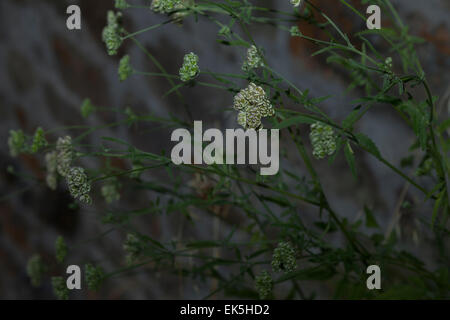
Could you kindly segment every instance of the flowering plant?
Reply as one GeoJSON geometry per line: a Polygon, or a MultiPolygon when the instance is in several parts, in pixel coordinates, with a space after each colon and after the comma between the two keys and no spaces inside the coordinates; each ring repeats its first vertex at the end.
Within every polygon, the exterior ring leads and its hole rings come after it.
{"type": "MultiPolygon", "coordinates": [[[[358,158],[367,154],[405,181],[425,206],[420,220],[429,237],[442,249],[448,244],[449,192],[448,119],[441,121],[437,114],[436,102],[414,48],[418,40],[410,34],[389,0],[374,0],[391,15],[393,28],[360,32],[350,37],[323,11],[310,1],[288,1],[291,11],[278,11],[247,0],[229,1],[213,1],[153,0],[147,7],[149,13],[168,16],[168,21],[135,31],[128,30],[121,24],[127,10],[142,9],[131,0],[115,0],[116,11],[106,12],[106,25],[102,35],[107,55],[119,55],[125,42],[136,45],[160,72],[140,71],[130,53],[119,58],[118,75],[120,82],[135,77],[154,76],[166,79],[171,88],[166,95],[174,94],[183,106],[187,105],[182,92],[199,86],[228,91],[230,111],[234,112],[235,124],[247,129],[260,130],[263,126],[281,130],[282,137],[291,143],[298,157],[289,152],[283,153],[286,163],[302,164],[282,166],[277,176],[259,176],[254,167],[224,164],[175,166],[166,155],[139,149],[128,142],[111,137],[105,139],[114,146],[91,146],[87,152],[80,141],[98,128],[90,128],[78,137],[62,136],[52,142],[46,140],[47,132],[40,128],[32,138],[20,130],[12,131],[8,142],[12,156],[44,151],[47,168],[46,184],[54,191],[60,181],[80,206],[95,206],[97,201],[105,204],[101,222],[123,234],[123,269],[107,271],[107,266],[85,263],[85,275],[89,289],[98,290],[111,277],[144,267],[148,270],[182,275],[183,281],[203,281],[206,285],[201,291],[206,298],[219,295],[249,298],[314,298],[315,290],[305,285],[305,280],[330,284],[326,297],[339,298],[448,298],[450,290],[448,269],[449,257],[445,253],[433,267],[428,267],[414,255],[401,249],[393,226],[380,226],[378,209],[362,203],[355,221],[350,221],[348,212],[338,212],[319,168],[327,160],[332,168],[340,155],[345,160],[349,174],[361,180],[358,158]],[[298,38],[318,46],[314,55],[328,55],[328,62],[340,66],[350,81],[349,89],[361,96],[356,107],[340,122],[324,112],[320,104],[331,97],[311,97],[307,88],[301,88],[274,69],[270,57],[252,35],[250,26],[254,28],[261,26],[279,28],[288,37],[298,38]],[[190,18],[210,21],[217,31],[221,43],[247,53],[240,63],[240,74],[203,71],[201,55],[191,52],[177,60],[179,74],[169,74],[164,67],[137,38],[142,33],[153,32],[169,23],[181,24],[190,18]],[[416,137],[405,160],[416,164],[412,173],[388,159],[369,136],[357,130],[358,124],[376,104],[385,104],[396,111],[416,137]],[[209,217],[213,223],[224,224],[223,230],[206,239],[193,239],[181,236],[174,239],[160,238],[138,229],[135,222],[142,216],[173,213],[194,224],[200,214],[209,217]],[[138,209],[117,208],[125,182],[151,193],[150,204],[138,209]],[[82,168],[82,158],[126,159],[129,168],[82,168]],[[366,267],[373,264],[379,265],[383,271],[383,291],[366,290],[366,267]],[[310,37],[295,24],[302,20],[326,33],[327,39],[310,37]],[[372,40],[373,36],[391,46],[389,56],[385,56],[372,40]],[[164,168],[164,179],[156,180],[143,174],[164,168]],[[229,211],[245,217],[241,224],[233,223],[228,216],[229,211]],[[425,95],[423,99],[409,91],[412,86],[420,87],[425,95]],[[307,219],[305,212],[313,213],[307,219]]],[[[129,126],[146,121],[172,128],[182,126],[190,129],[190,116],[175,115],[165,118],[137,113],[131,107],[117,112],[123,118],[110,126],[129,126]]],[[[45,269],[39,256],[32,256],[27,269],[34,285],[40,285],[45,269]]],[[[58,238],[56,259],[61,263],[71,251],[62,238],[58,238]]],[[[59,276],[52,279],[57,298],[66,299],[68,295],[59,276]]],[[[85,99],[80,112],[87,117],[101,109],[85,99]]],[[[365,16],[347,1],[339,0],[358,18],[365,16]]],[[[399,204],[406,206],[405,198],[399,204]]]]}

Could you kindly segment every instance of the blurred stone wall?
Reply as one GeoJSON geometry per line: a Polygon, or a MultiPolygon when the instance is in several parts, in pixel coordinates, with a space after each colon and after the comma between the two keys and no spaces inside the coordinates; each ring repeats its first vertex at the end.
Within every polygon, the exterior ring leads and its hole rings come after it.
{"type": "MultiPolygon", "coordinates": [[[[0,5],[0,134],[3,142],[0,146],[0,219],[0,298],[9,299],[53,298],[48,280],[42,288],[32,289],[25,271],[26,260],[37,251],[47,260],[51,260],[55,238],[63,234],[71,246],[79,246],[71,252],[69,263],[80,264],[86,260],[99,261],[109,271],[123,266],[122,233],[113,232],[102,238],[92,239],[107,228],[98,223],[102,206],[73,210],[67,207],[71,201],[67,191],[62,185],[52,193],[40,182],[32,183],[6,173],[6,167],[11,166],[19,173],[43,179],[43,157],[25,156],[11,159],[6,142],[9,130],[19,128],[30,134],[40,125],[46,130],[82,124],[97,125],[119,120],[117,113],[102,113],[87,120],[82,118],[79,110],[82,99],[89,97],[95,105],[123,109],[128,105],[138,112],[166,116],[170,113],[183,115],[186,111],[173,94],[166,98],[160,98],[170,87],[163,78],[134,77],[123,83],[118,82],[117,71],[118,59],[125,53],[130,54],[133,65],[141,71],[158,71],[135,46],[128,42],[122,47],[118,56],[108,57],[101,41],[101,31],[106,22],[106,11],[113,8],[113,0],[1,0],[0,5]],[[82,31],[68,31],[65,25],[66,9],[69,4],[79,4],[82,10],[82,31]],[[92,241],[82,244],[87,238],[92,241]]],[[[353,179],[342,156],[330,168],[326,162],[317,162],[327,194],[336,210],[353,221],[359,216],[364,205],[372,207],[383,227],[388,226],[403,190],[404,199],[420,204],[420,197],[397,176],[371,156],[357,152],[359,181],[353,179]]],[[[326,64],[324,57],[309,57],[315,48],[309,43],[270,27],[251,28],[258,44],[264,47],[269,64],[303,89],[309,88],[313,96],[334,95],[321,106],[335,119],[341,120],[354,106],[349,102],[360,93],[344,94],[349,79],[342,71],[326,64]]],[[[246,51],[219,45],[215,40],[218,31],[202,18],[196,23],[190,18],[183,26],[169,25],[139,36],[147,49],[173,74],[177,73],[181,59],[186,52],[195,51],[200,57],[202,70],[232,73],[238,73],[246,51]]],[[[420,47],[419,52],[434,95],[439,95],[441,116],[448,117],[450,51],[449,24],[450,1],[445,0],[399,0],[393,1],[413,34],[424,38],[428,42],[420,47]]],[[[148,298],[199,298],[208,292],[210,286],[181,281],[178,276],[146,272],[110,280],[106,287],[96,294],[84,291],[74,294],[74,298],[148,298]]],[[[412,133],[389,107],[381,105],[372,108],[368,115],[358,125],[357,129],[370,135],[388,160],[398,166],[413,141],[412,133]]],[[[235,112],[222,112],[232,104],[232,94],[217,90],[196,87],[182,90],[194,119],[202,120],[211,127],[234,128],[235,112]]],[[[143,125],[136,129],[124,126],[116,129],[103,130],[89,138],[90,143],[100,143],[100,136],[108,135],[126,139],[144,150],[156,152],[170,147],[170,130],[154,131],[151,125],[143,125]]],[[[191,239],[209,237],[211,228],[218,228],[214,221],[201,222],[209,226],[185,229],[179,217],[154,216],[143,219],[142,227],[153,235],[167,240],[187,233],[191,239]]],[[[365,28],[364,23],[354,18],[348,10],[336,1],[316,0],[317,4],[350,33],[365,28]]],[[[414,211],[404,213],[403,246],[416,250],[424,259],[432,261],[433,255],[426,243],[414,244],[410,236],[418,216],[430,214],[426,205],[414,211]]],[[[128,30],[135,30],[166,20],[148,10],[133,9],[126,12],[125,21],[128,30]]],[[[289,0],[259,0],[260,4],[289,11],[289,0]]],[[[149,198],[128,194],[120,206],[146,204],[149,198]]],[[[305,172],[300,162],[286,164],[301,174],[305,172]]],[[[300,23],[299,27],[306,35],[315,33],[308,25],[300,23]]],[[[61,267],[51,265],[53,274],[65,272],[61,267]]],[[[54,133],[53,139],[70,131],[62,130],[54,133]]],[[[102,163],[91,160],[86,166],[98,166],[102,163]]],[[[308,207],[301,207],[306,216],[312,212],[308,207]]],[[[114,165],[127,167],[123,162],[114,165]]]]}

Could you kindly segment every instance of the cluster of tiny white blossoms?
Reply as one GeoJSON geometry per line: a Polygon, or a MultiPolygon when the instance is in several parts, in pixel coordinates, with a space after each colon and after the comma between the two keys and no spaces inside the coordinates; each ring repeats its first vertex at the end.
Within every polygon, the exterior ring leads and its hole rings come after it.
{"type": "Polygon", "coordinates": [[[69,290],[67,287],[66,282],[64,278],[59,276],[55,276],[57,277],[52,277],[51,280],[53,291],[56,297],[60,300],[68,300],[69,298],[69,290]]]}
{"type": "Polygon", "coordinates": [[[70,136],[63,137],[59,137],[56,144],[57,160],[57,171],[62,177],[66,176],[70,168],[73,158],[73,151],[72,140],[70,136]]]}
{"type": "Polygon", "coordinates": [[[44,130],[39,126],[35,131],[33,138],[32,136],[31,144],[29,143],[29,139],[22,130],[10,130],[10,135],[8,139],[8,145],[10,150],[10,154],[13,158],[23,153],[37,153],[40,149],[44,148],[49,145],[46,139],[45,140],[45,135],[44,130]]]}
{"type": "Polygon", "coordinates": [[[122,43],[122,35],[124,31],[121,25],[122,12],[115,13],[112,11],[108,11],[107,16],[107,24],[103,30],[102,36],[103,42],[105,42],[108,54],[111,55],[115,55],[120,47],[122,43]]]}
{"type": "Polygon", "coordinates": [[[185,55],[183,60],[183,64],[179,71],[179,74],[182,81],[185,82],[189,81],[193,79],[199,74],[200,70],[198,65],[199,59],[199,57],[194,53],[192,52],[185,55]]]}
{"type": "Polygon", "coordinates": [[[40,255],[38,254],[34,254],[28,261],[26,271],[27,269],[27,275],[29,276],[32,286],[37,287],[39,287],[42,283],[43,277],[47,269],[40,255]]]}
{"type": "Polygon", "coordinates": [[[31,153],[37,153],[40,149],[44,148],[49,145],[48,144],[47,140],[45,138],[44,130],[40,127],[38,127],[35,132],[32,143],[31,148],[31,153]]]}
{"type": "Polygon", "coordinates": [[[391,70],[393,66],[393,62],[392,57],[387,57],[385,60],[385,66],[390,70],[391,70]]]}
{"type": "Polygon", "coordinates": [[[290,0],[290,3],[295,7],[299,7],[302,1],[303,0],[290,0]]]}
{"type": "Polygon", "coordinates": [[[139,239],[135,234],[130,233],[126,235],[126,239],[123,246],[124,251],[127,253],[126,260],[127,264],[131,264],[137,260],[140,256],[144,248],[142,243],[139,239]]]}
{"type": "Polygon", "coordinates": [[[233,108],[238,111],[239,111],[237,120],[240,125],[246,129],[258,129],[262,127],[261,119],[267,117],[275,116],[275,111],[263,88],[258,86],[251,82],[247,88],[240,91],[234,98],[234,103],[233,108]]]}
{"type": "Polygon", "coordinates": [[[88,177],[85,172],[83,168],[79,167],[71,167],[68,171],[66,178],[69,190],[73,198],[78,199],[82,202],[89,204],[92,202],[91,198],[89,194],[91,187],[88,177]]]}
{"type": "Polygon", "coordinates": [[[8,144],[10,151],[10,155],[13,157],[17,157],[18,155],[27,151],[26,138],[26,137],[22,130],[10,130],[10,135],[8,139],[8,144]]]}
{"type": "Polygon", "coordinates": [[[290,29],[290,33],[292,37],[294,37],[298,36],[298,37],[302,36],[302,34],[298,26],[292,26],[290,29]]]}
{"type": "Polygon", "coordinates": [[[382,66],[385,70],[385,71],[388,75],[389,80],[393,80],[395,77],[395,75],[393,69],[393,61],[392,57],[387,57],[385,60],[384,65],[382,66]]]}
{"type": "Polygon", "coordinates": [[[120,82],[121,81],[124,81],[128,79],[128,78],[133,72],[133,70],[130,64],[130,59],[129,55],[124,55],[126,56],[122,57],[119,63],[118,73],[120,82]]]}
{"type": "Polygon", "coordinates": [[[118,183],[116,179],[112,179],[103,185],[101,189],[101,193],[107,203],[111,203],[120,199],[120,194],[118,190],[118,183]]]}
{"type": "Polygon", "coordinates": [[[270,297],[272,292],[273,285],[273,281],[271,277],[268,272],[264,270],[255,278],[255,287],[259,295],[260,299],[266,299],[270,297]]]}
{"type": "Polygon", "coordinates": [[[186,9],[194,4],[194,0],[153,0],[151,6],[151,10],[157,13],[166,14],[173,13],[171,16],[176,22],[181,22],[183,18],[190,13],[186,9]],[[176,11],[175,13],[172,12],[176,11]]]}
{"type": "Polygon", "coordinates": [[[259,67],[264,66],[263,60],[256,46],[252,45],[247,51],[247,55],[246,59],[243,64],[242,69],[242,70],[247,71],[258,68],[259,67]]]}
{"type": "Polygon", "coordinates": [[[182,1],[180,0],[153,0],[151,6],[151,10],[158,13],[168,13],[173,11],[181,7],[182,7],[182,1]]]}
{"type": "Polygon", "coordinates": [[[97,291],[100,287],[104,279],[105,275],[104,270],[99,266],[95,266],[89,263],[85,265],[85,277],[88,288],[93,291],[97,291]]]}
{"type": "Polygon", "coordinates": [[[126,9],[130,7],[130,5],[124,0],[115,0],[115,8],[120,9],[126,9]]]}
{"type": "Polygon", "coordinates": [[[57,152],[55,151],[51,151],[53,152],[50,152],[45,155],[46,169],[47,169],[46,182],[48,187],[53,190],[56,190],[57,186],[57,164],[58,160],[57,152]]]}
{"type": "Polygon", "coordinates": [[[333,130],[331,126],[318,122],[311,125],[310,138],[313,149],[313,155],[318,159],[322,159],[333,154],[336,150],[336,137],[333,130]]]}
{"type": "Polygon", "coordinates": [[[63,237],[59,235],[55,242],[55,254],[56,260],[60,263],[62,263],[65,259],[67,255],[68,251],[68,248],[66,243],[63,237]]]}
{"type": "Polygon", "coordinates": [[[297,265],[296,262],[295,250],[294,249],[289,242],[280,242],[277,247],[278,248],[274,249],[272,260],[272,268],[274,272],[281,272],[279,271],[287,272],[291,272],[295,270],[297,265]]]}

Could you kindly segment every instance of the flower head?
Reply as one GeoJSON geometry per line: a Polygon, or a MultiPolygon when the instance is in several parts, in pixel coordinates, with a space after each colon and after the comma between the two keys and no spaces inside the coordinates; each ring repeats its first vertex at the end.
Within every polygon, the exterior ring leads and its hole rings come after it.
{"type": "Polygon", "coordinates": [[[263,60],[256,46],[252,45],[248,50],[247,53],[247,57],[243,64],[242,69],[245,71],[249,71],[257,68],[264,65],[263,60]]]}
{"type": "Polygon", "coordinates": [[[269,298],[272,292],[273,285],[273,281],[271,277],[268,273],[268,272],[264,270],[255,279],[255,285],[256,289],[259,293],[260,299],[265,299],[269,298]]]}
{"type": "Polygon", "coordinates": [[[385,66],[390,70],[392,69],[393,65],[393,61],[392,57],[387,57],[385,60],[385,66]]]}
{"type": "Polygon", "coordinates": [[[66,178],[69,190],[73,198],[78,199],[82,202],[87,203],[91,203],[91,199],[89,194],[91,187],[88,177],[85,173],[83,168],[77,167],[71,167],[68,172],[66,178]]]}
{"type": "Polygon", "coordinates": [[[126,9],[130,7],[130,5],[125,1],[127,0],[115,0],[115,8],[118,9],[126,9]]]}
{"type": "Polygon", "coordinates": [[[66,176],[70,167],[73,157],[73,150],[72,141],[70,136],[67,136],[58,138],[56,145],[57,157],[57,170],[60,175],[64,177],[66,176]]]}
{"type": "Polygon", "coordinates": [[[47,269],[43,262],[42,258],[39,254],[35,254],[28,260],[27,267],[27,273],[31,280],[31,284],[35,287],[39,287],[41,285],[43,276],[47,269]]]}
{"type": "Polygon", "coordinates": [[[89,263],[85,265],[85,277],[89,290],[96,291],[99,289],[104,279],[105,274],[103,269],[99,266],[95,266],[89,263]]]}
{"type": "Polygon", "coordinates": [[[199,60],[198,56],[192,52],[190,53],[185,55],[183,60],[183,64],[179,71],[179,73],[180,77],[183,82],[186,82],[195,78],[199,73],[200,72],[198,64],[199,60]]]}
{"type": "Polygon", "coordinates": [[[120,194],[118,191],[118,183],[114,179],[109,181],[104,185],[103,185],[101,189],[101,193],[107,203],[111,203],[120,199],[120,194]]]}
{"type": "Polygon", "coordinates": [[[258,86],[251,82],[247,88],[240,91],[234,98],[234,104],[233,106],[235,110],[239,111],[237,121],[240,125],[246,129],[257,129],[261,127],[261,119],[265,117],[270,117],[275,115],[275,111],[263,88],[258,86]]]}
{"type": "Polygon", "coordinates": [[[120,81],[124,81],[128,79],[128,77],[132,74],[133,70],[130,64],[130,59],[129,55],[125,55],[120,61],[118,71],[120,81]]]}
{"type": "Polygon", "coordinates": [[[128,264],[130,264],[134,262],[139,258],[142,253],[144,246],[142,242],[140,240],[135,234],[130,233],[126,235],[126,239],[123,246],[124,251],[127,252],[126,260],[128,264]]]}
{"type": "Polygon", "coordinates": [[[46,147],[48,144],[47,140],[45,138],[44,130],[40,127],[38,127],[35,132],[33,139],[33,141],[31,147],[31,152],[34,153],[38,152],[40,149],[46,147]]]}
{"type": "Polygon", "coordinates": [[[299,36],[303,35],[302,34],[298,26],[292,26],[290,29],[290,33],[292,37],[299,36]]]}
{"type": "Polygon", "coordinates": [[[311,143],[313,147],[313,155],[318,159],[322,159],[328,155],[332,155],[336,150],[336,138],[333,130],[331,126],[318,122],[311,125],[310,137],[311,143]]]}
{"type": "Polygon", "coordinates": [[[46,154],[45,157],[46,166],[47,170],[46,181],[48,187],[53,190],[56,190],[57,186],[57,151],[53,151],[46,154]]]}
{"type": "Polygon", "coordinates": [[[60,300],[68,300],[69,298],[69,290],[67,287],[66,282],[63,277],[52,277],[51,280],[53,291],[56,297],[60,300]]]}
{"type": "Polygon", "coordinates": [[[299,7],[301,3],[302,0],[290,0],[290,3],[295,7],[299,7]]]}
{"type": "Polygon", "coordinates": [[[58,236],[55,243],[55,252],[56,260],[60,263],[62,263],[66,257],[67,256],[68,248],[63,237],[62,236],[58,236]]]}
{"type": "Polygon", "coordinates": [[[84,118],[90,117],[88,116],[95,111],[95,106],[92,104],[90,99],[86,99],[82,102],[81,109],[81,113],[84,118]]]}
{"type": "Polygon", "coordinates": [[[180,0],[153,0],[151,5],[151,9],[155,12],[160,13],[168,13],[173,11],[177,9],[181,6],[182,6],[182,1],[180,0]]]}
{"type": "Polygon", "coordinates": [[[8,143],[10,151],[10,153],[12,157],[16,157],[20,154],[28,151],[28,147],[26,144],[26,137],[22,130],[10,130],[10,136],[8,139],[8,143]]]}
{"type": "Polygon", "coordinates": [[[108,54],[111,55],[115,55],[120,47],[122,43],[122,34],[124,30],[121,26],[122,13],[118,12],[117,14],[112,11],[108,11],[107,16],[107,24],[103,30],[102,36],[103,42],[105,42],[108,54]]]}
{"type": "Polygon", "coordinates": [[[295,251],[289,242],[280,242],[277,247],[278,248],[274,249],[272,260],[272,267],[274,272],[281,272],[279,271],[290,272],[296,270],[296,262],[295,251]]]}

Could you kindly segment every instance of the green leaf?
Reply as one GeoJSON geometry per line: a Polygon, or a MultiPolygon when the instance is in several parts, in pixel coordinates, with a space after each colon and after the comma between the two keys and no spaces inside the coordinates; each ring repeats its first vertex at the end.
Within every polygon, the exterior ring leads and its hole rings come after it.
{"type": "Polygon", "coordinates": [[[407,113],[410,119],[411,125],[415,133],[418,138],[420,146],[422,150],[426,150],[428,138],[428,134],[427,131],[429,123],[429,116],[427,111],[427,107],[425,103],[418,104],[411,101],[407,101],[400,106],[400,111],[407,113]]]}
{"type": "Polygon", "coordinates": [[[360,146],[366,150],[371,153],[375,156],[379,158],[381,158],[381,154],[378,148],[374,142],[367,136],[365,134],[359,133],[355,135],[357,136],[356,137],[360,146]]]}
{"type": "Polygon", "coordinates": [[[440,207],[443,200],[445,193],[446,195],[445,190],[441,192],[438,198],[435,203],[433,210],[431,221],[432,230],[434,227],[435,221],[437,217],[439,210],[440,207]]]}
{"type": "Polygon", "coordinates": [[[355,162],[355,159],[353,151],[351,148],[349,143],[347,142],[345,145],[344,149],[344,153],[348,164],[351,170],[352,174],[356,181],[357,177],[357,174],[355,162]]]}
{"type": "Polygon", "coordinates": [[[379,226],[374,216],[372,211],[366,206],[364,206],[365,217],[366,221],[366,227],[371,228],[379,228],[379,226]]]}

